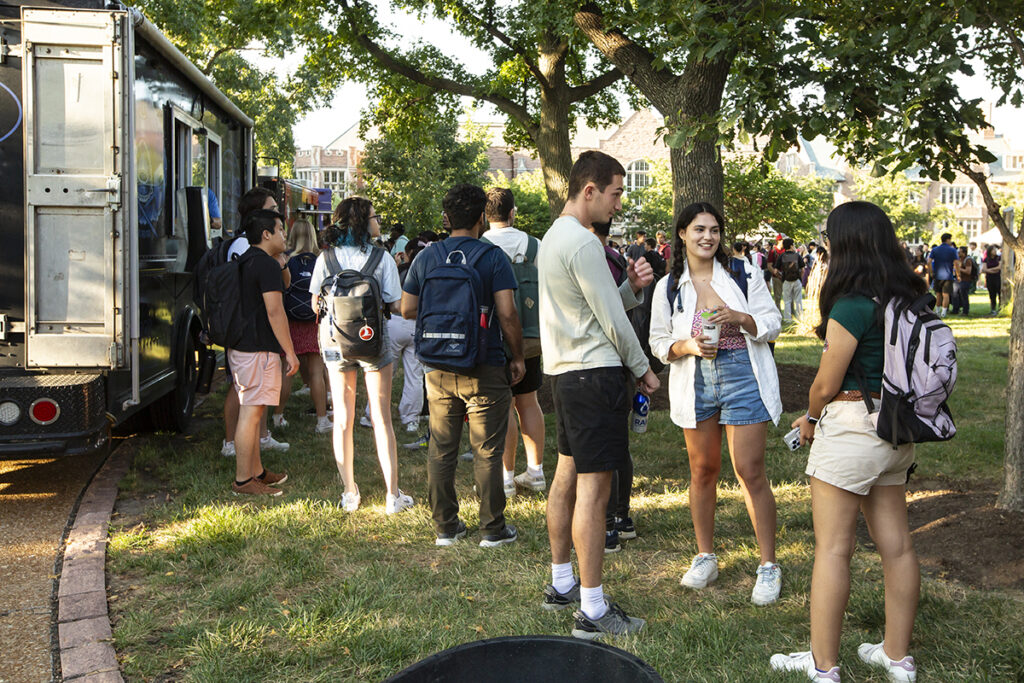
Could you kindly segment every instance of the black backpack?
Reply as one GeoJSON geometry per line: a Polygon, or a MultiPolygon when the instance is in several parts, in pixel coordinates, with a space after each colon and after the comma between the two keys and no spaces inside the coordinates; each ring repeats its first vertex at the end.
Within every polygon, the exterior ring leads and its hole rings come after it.
{"type": "Polygon", "coordinates": [[[800,255],[795,252],[789,251],[785,251],[777,257],[776,262],[777,271],[779,269],[783,281],[788,282],[796,281],[801,279],[802,261],[800,255]]]}
{"type": "MultiPolygon", "coordinates": [[[[202,303],[209,275],[213,268],[228,262],[228,253],[232,245],[239,236],[226,239],[217,239],[212,247],[205,252],[200,258],[193,270],[193,300],[202,307],[202,303]]],[[[205,318],[205,308],[203,314],[205,318]]]]}
{"type": "Polygon", "coordinates": [[[329,248],[324,252],[328,274],[321,288],[322,315],[326,315],[329,321],[331,342],[337,346],[345,360],[371,360],[381,356],[383,349],[383,330],[386,314],[379,282],[373,274],[383,257],[384,250],[378,247],[371,247],[371,253],[361,270],[342,269],[333,248],[329,248]]]}
{"type": "Polygon", "coordinates": [[[214,343],[225,348],[235,348],[246,336],[252,323],[251,316],[245,313],[242,298],[242,269],[252,258],[248,252],[241,256],[212,267],[206,274],[202,288],[202,296],[200,303],[205,320],[207,334],[214,343]]]}
{"type": "Polygon", "coordinates": [[[316,314],[311,305],[311,295],[309,288],[312,272],[316,259],[314,254],[308,252],[293,256],[288,262],[288,266],[291,276],[291,283],[284,294],[284,307],[288,318],[297,321],[312,321],[316,319],[316,314]]]}

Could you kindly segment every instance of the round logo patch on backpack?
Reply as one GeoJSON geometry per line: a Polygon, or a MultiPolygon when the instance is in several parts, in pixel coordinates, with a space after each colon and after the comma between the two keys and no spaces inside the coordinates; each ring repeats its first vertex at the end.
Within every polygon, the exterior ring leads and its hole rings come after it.
{"type": "Polygon", "coordinates": [[[358,333],[361,340],[365,341],[369,341],[373,339],[375,333],[373,329],[369,325],[365,325],[359,329],[359,333],[358,333]]]}

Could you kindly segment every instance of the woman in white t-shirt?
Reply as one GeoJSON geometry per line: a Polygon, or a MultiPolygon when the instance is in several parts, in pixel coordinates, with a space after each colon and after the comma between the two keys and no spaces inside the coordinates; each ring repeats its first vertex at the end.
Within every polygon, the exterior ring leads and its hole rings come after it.
{"type": "MultiPolygon", "coordinates": [[[[398,488],[397,450],[390,409],[394,365],[385,328],[382,332],[383,340],[381,356],[370,360],[344,359],[338,346],[331,342],[330,323],[326,316],[321,316],[319,337],[321,353],[327,368],[335,410],[333,445],[336,460],[345,488],[342,498],[343,509],[350,512],[357,510],[362,499],[353,474],[355,401],[358,368],[363,369],[378,456],[387,489],[385,512],[391,514],[412,507],[413,499],[398,488]]],[[[371,240],[380,235],[380,222],[369,200],[361,197],[350,197],[340,203],[333,214],[334,224],[330,230],[333,253],[342,269],[359,270],[365,265],[375,247],[371,240]]],[[[379,284],[383,303],[397,314],[401,291],[396,264],[392,258],[382,258],[372,274],[379,284]]],[[[310,281],[313,308],[318,311],[322,285],[330,274],[324,251],[317,258],[310,281]]]]}

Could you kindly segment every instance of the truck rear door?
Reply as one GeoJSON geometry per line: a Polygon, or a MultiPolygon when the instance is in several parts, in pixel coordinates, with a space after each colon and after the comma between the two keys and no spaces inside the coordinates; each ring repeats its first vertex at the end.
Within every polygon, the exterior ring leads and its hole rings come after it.
{"type": "Polygon", "coordinates": [[[126,278],[127,211],[124,200],[128,180],[124,176],[131,147],[127,113],[132,89],[127,80],[129,55],[124,52],[127,19],[124,12],[23,9],[25,128],[26,238],[25,242],[27,366],[32,367],[116,368],[125,366],[126,278]]]}

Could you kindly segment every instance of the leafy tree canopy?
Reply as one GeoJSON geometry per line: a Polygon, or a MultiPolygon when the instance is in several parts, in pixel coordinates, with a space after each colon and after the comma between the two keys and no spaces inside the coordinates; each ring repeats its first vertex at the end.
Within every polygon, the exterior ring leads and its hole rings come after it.
{"type": "Polygon", "coordinates": [[[429,135],[421,137],[414,144],[404,144],[401,137],[395,138],[382,136],[368,142],[361,165],[366,186],[365,193],[386,223],[403,222],[407,234],[412,235],[425,230],[441,230],[442,198],[452,185],[465,182],[483,185],[488,165],[486,146],[481,131],[470,129],[469,139],[459,139],[458,120],[451,118],[439,122],[429,135]]]}
{"type": "MultiPolygon", "coordinates": [[[[792,176],[783,174],[761,157],[728,159],[724,163],[724,216],[726,220],[727,240],[739,235],[756,239],[782,232],[802,243],[818,236],[818,228],[833,205],[832,181],[818,176],[792,176]]],[[[640,204],[635,216],[642,227],[671,233],[673,224],[672,179],[667,162],[653,162],[650,186],[631,193],[629,201],[640,204]]]]}
{"type": "Polygon", "coordinates": [[[454,107],[454,98],[465,97],[493,104],[506,118],[505,140],[510,146],[535,150],[541,162],[550,211],[556,213],[564,200],[571,161],[569,139],[577,117],[583,117],[591,126],[618,121],[618,100],[610,88],[620,80],[621,74],[602,60],[573,26],[571,8],[562,3],[546,3],[533,0],[468,3],[461,0],[391,0],[390,8],[441,20],[477,47],[485,56],[475,64],[462,64],[438,46],[398,35],[380,20],[377,7],[362,0],[331,0],[328,20],[332,34],[319,41],[310,53],[323,69],[343,73],[346,78],[369,84],[375,101],[369,116],[376,125],[385,120],[405,119],[407,123],[425,115],[434,117],[439,102],[442,109],[454,107]]]}
{"type": "Polygon", "coordinates": [[[291,171],[295,150],[292,128],[301,116],[316,107],[327,104],[340,82],[339,73],[319,71],[309,55],[291,78],[282,79],[270,71],[259,68],[245,58],[247,54],[260,53],[276,59],[300,50],[324,30],[317,20],[319,14],[302,5],[266,0],[137,0],[133,3],[220,89],[254,119],[257,155],[279,159],[284,174],[291,171]]]}
{"type": "Polygon", "coordinates": [[[863,169],[854,174],[856,191],[859,198],[873,203],[883,208],[891,220],[899,239],[914,243],[926,242],[933,243],[936,235],[947,231],[953,234],[957,244],[964,244],[963,231],[953,219],[953,213],[945,205],[937,204],[929,211],[924,211],[920,206],[922,192],[928,189],[928,182],[914,182],[903,172],[875,177],[863,169]]]}
{"type": "Polygon", "coordinates": [[[486,190],[496,186],[510,189],[514,195],[516,207],[515,227],[541,239],[552,223],[548,206],[543,176],[540,172],[533,171],[520,174],[510,180],[500,173],[493,172],[489,175],[484,186],[486,190]]]}

